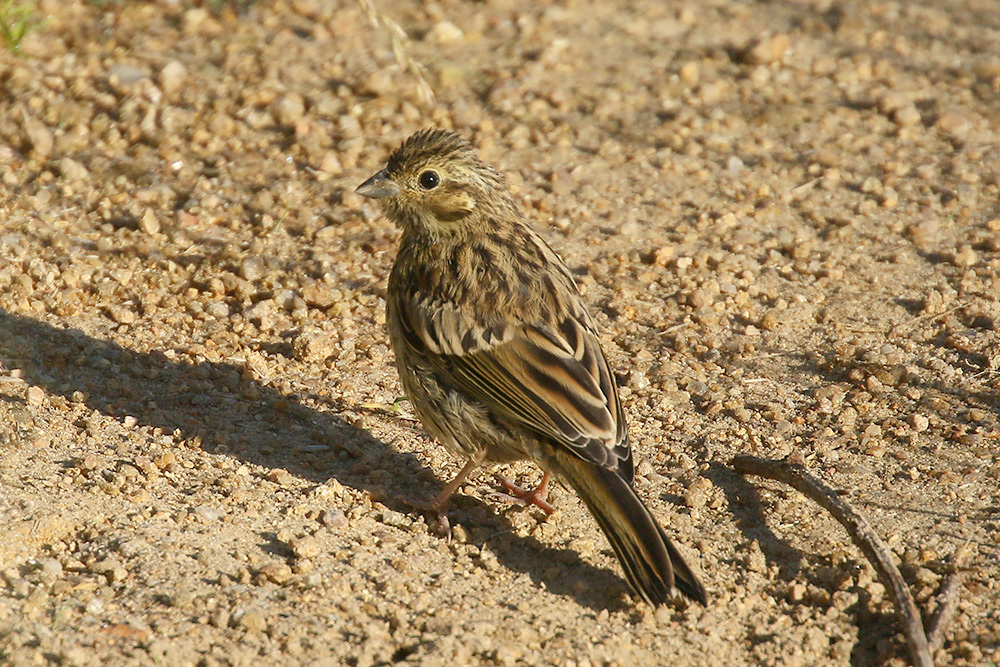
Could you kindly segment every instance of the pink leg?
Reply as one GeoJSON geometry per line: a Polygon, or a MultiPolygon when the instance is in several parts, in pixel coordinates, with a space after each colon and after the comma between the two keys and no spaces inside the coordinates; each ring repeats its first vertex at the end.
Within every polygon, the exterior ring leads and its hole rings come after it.
{"type": "Polygon", "coordinates": [[[547,470],[538,485],[532,490],[528,491],[518,486],[506,477],[499,476],[499,480],[506,492],[496,494],[497,497],[525,506],[534,505],[541,509],[547,515],[552,514],[556,509],[546,501],[550,476],[547,470]]]}
{"type": "Polygon", "coordinates": [[[476,467],[481,464],[484,456],[480,455],[468,461],[459,472],[431,502],[409,500],[408,504],[417,509],[434,515],[435,522],[432,527],[439,533],[450,536],[450,527],[447,517],[447,509],[451,498],[457,490],[461,486],[476,467]]]}

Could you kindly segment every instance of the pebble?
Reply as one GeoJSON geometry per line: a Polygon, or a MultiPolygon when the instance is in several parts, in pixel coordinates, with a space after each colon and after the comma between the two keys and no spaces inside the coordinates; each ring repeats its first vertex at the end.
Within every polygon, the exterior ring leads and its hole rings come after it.
{"type": "Polygon", "coordinates": [[[219,320],[224,320],[230,316],[230,308],[225,302],[219,301],[213,301],[205,306],[205,312],[206,314],[219,320]]]}
{"type": "Polygon", "coordinates": [[[289,486],[295,483],[295,477],[285,469],[277,469],[270,471],[267,475],[267,479],[282,486],[289,486]]]}
{"type": "Polygon", "coordinates": [[[38,559],[38,564],[42,572],[52,577],[59,577],[63,572],[63,567],[59,560],[50,557],[38,559]]]}
{"type": "Polygon", "coordinates": [[[276,584],[281,585],[288,583],[294,574],[290,566],[285,563],[269,563],[260,568],[259,574],[266,579],[276,584]]]}
{"type": "Polygon", "coordinates": [[[925,252],[932,249],[939,243],[940,233],[940,224],[936,218],[927,218],[911,225],[908,230],[909,237],[916,246],[921,250],[925,252]]]}
{"type": "Polygon", "coordinates": [[[215,522],[223,518],[225,514],[223,511],[217,508],[206,505],[196,505],[191,511],[192,513],[206,523],[215,522]]]}
{"type": "Polygon", "coordinates": [[[975,250],[968,246],[964,246],[960,250],[956,252],[953,258],[953,262],[957,267],[968,268],[976,265],[978,261],[978,256],[975,250]]]}
{"type": "Polygon", "coordinates": [[[312,535],[290,539],[288,544],[297,559],[312,559],[319,555],[321,551],[317,541],[312,535]]]}
{"type": "Polygon", "coordinates": [[[920,113],[916,107],[911,104],[896,110],[892,113],[892,117],[895,123],[902,127],[910,127],[915,126],[921,122],[922,118],[920,113]]]}
{"type": "Polygon", "coordinates": [[[428,35],[429,39],[433,42],[439,44],[449,44],[461,40],[464,36],[463,31],[450,21],[440,21],[433,26],[428,35]]]}
{"type": "Polygon", "coordinates": [[[964,139],[972,129],[974,125],[973,121],[968,113],[957,111],[947,111],[939,115],[935,123],[936,128],[957,139],[964,139]]]}
{"type": "Polygon", "coordinates": [[[688,62],[681,66],[679,72],[679,76],[682,81],[687,84],[697,84],[699,77],[699,67],[697,62],[688,62]]]}
{"type": "Polygon", "coordinates": [[[160,71],[158,80],[161,89],[169,98],[177,95],[185,85],[187,76],[187,69],[182,63],[176,60],[171,60],[163,66],[160,71]]]}
{"type": "Polygon", "coordinates": [[[761,39],[752,44],[746,53],[746,61],[752,64],[770,64],[782,59],[785,53],[789,49],[790,43],[790,39],[788,34],[780,33],[775,35],[761,39]]]}
{"type": "Polygon", "coordinates": [[[281,97],[276,100],[271,107],[271,113],[277,123],[287,127],[293,127],[305,114],[305,103],[303,97],[297,94],[289,94],[281,97]]]}
{"type": "Polygon", "coordinates": [[[345,528],[348,524],[347,518],[343,511],[339,510],[332,510],[328,509],[322,511],[320,515],[320,522],[328,528],[335,529],[340,529],[345,528]]]}
{"type": "Polygon", "coordinates": [[[71,158],[65,157],[59,161],[59,170],[64,179],[71,182],[78,182],[87,180],[90,175],[89,171],[82,164],[71,158]]]}
{"type": "Polygon", "coordinates": [[[264,260],[258,256],[247,256],[241,263],[239,268],[241,277],[246,280],[252,282],[259,280],[263,276],[266,266],[264,260]]]}
{"type": "Polygon", "coordinates": [[[264,632],[267,628],[267,624],[266,619],[262,613],[255,610],[245,612],[239,617],[236,623],[238,627],[252,633],[259,633],[264,632]]]}
{"type": "Polygon", "coordinates": [[[26,401],[29,406],[41,406],[45,401],[45,392],[41,387],[35,386],[29,386],[26,392],[26,401]]]}
{"type": "Polygon", "coordinates": [[[127,64],[115,64],[108,71],[108,77],[109,81],[113,87],[128,86],[147,77],[147,73],[141,69],[127,64]]]}
{"type": "Polygon", "coordinates": [[[23,125],[24,130],[33,149],[40,157],[47,157],[52,151],[54,144],[54,139],[51,131],[42,123],[33,116],[22,110],[23,125]]]}
{"type": "Polygon", "coordinates": [[[146,209],[139,222],[139,229],[140,229],[147,234],[152,235],[159,233],[161,229],[161,226],[159,221],[152,209],[146,209]]]}

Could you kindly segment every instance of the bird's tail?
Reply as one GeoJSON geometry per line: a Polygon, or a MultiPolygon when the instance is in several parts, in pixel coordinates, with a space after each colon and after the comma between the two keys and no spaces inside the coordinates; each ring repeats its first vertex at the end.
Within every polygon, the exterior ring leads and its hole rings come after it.
{"type": "Polygon", "coordinates": [[[568,452],[558,456],[556,463],[561,470],[554,471],[578,493],[610,542],[620,562],[631,588],[648,603],[655,607],[666,602],[672,595],[675,587],[690,599],[705,605],[707,600],[704,587],[669,540],[658,523],[629,484],[613,471],[580,459],[568,452]]]}

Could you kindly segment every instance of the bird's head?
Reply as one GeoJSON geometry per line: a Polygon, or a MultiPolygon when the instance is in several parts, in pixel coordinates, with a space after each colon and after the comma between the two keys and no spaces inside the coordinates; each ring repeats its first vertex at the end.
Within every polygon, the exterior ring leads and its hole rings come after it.
{"type": "Polygon", "coordinates": [[[411,135],[391,155],[386,166],[354,190],[363,196],[379,200],[388,217],[404,229],[441,236],[472,228],[481,223],[499,206],[510,207],[512,203],[505,181],[499,173],[479,159],[469,142],[454,132],[437,129],[426,129],[411,135]]]}

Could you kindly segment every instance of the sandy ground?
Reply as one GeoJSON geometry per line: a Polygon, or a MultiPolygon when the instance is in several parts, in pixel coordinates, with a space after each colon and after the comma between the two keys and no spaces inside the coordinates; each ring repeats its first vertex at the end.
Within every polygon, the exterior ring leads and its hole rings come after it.
{"type": "MultiPolygon", "coordinates": [[[[378,8],[406,28],[406,52],[438,97],[425,103],[415,74],[396,65],[389,31],[373,29],[353,0],[175,2],[37,0],[38,24],[17,54],[0,56],[0,665],[199,665],[904,665],[909,661],[884,588],[840,526],[792,489],[735,475],[728,462],[740,452],[776,458],[794,452],[868,517],[889,544],[927,614],[955,549],[969,545],[968,573],[956,621],[938,658],[939,665],[995,665],[1000,659],[1000,17],[993,0],[938,3],[714,0],[704,3],[492,0],[482,2],[379,0],[378,8]],[[453,540],[434,535],[404,500],[432,496],[460,465],[423,434],[401,396],[384,328],[384,291],[398,232],[353,191],[409,132],[428,126],[455,127],[508,176],[530,219],[575,270],[619,379],[638,459],[637,487],[705,581],[710,605],[649,610],[630,595],[607,543],[573,493],[556,488],[557,514],[548,519],[494,499],[492,469],[475,475],[452,506],[453,540]]],[[[525,463],[501,469],[529,485],[539,472],[525,463]]]]}

